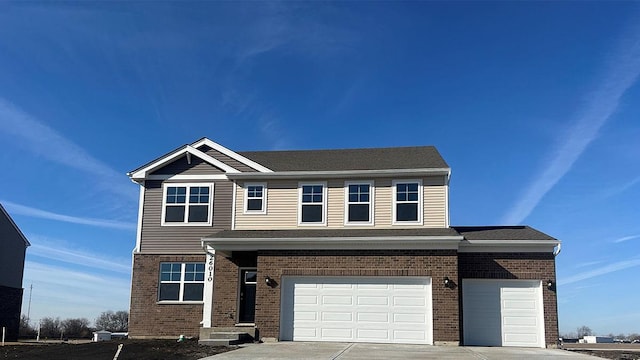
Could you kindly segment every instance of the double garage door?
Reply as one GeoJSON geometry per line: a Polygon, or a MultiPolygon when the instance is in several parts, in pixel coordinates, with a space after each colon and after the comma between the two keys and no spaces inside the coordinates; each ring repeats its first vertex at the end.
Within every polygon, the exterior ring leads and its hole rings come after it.
{"type": "Polygon", "coordinates": [[[497,346],[540,347],[545,347],[544,322],[541,282],[525,280],[495,280],[463,279],[462,284],[464,345],[497,346]]]}
{"type": "Polygon", "coordinates": [[[281,340],[310,341],[331,341],[387,343],[433,344],[432,329],[431,279],[427,277],[295,277],[283,277],[281,299],[281,340]]]}

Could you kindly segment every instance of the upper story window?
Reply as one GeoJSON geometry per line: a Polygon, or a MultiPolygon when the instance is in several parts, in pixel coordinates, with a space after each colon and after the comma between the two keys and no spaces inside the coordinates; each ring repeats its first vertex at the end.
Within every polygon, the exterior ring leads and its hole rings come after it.
{"type": "Polygon", "coordinates": [[[160,263],[160,275],[158,291],[158,301],[173,301],[184,302],[195,301],[199,302],[203,300],[205,265],[204,263],[160,263]]]}
{"type": "Polygon", "coordinates": [[[300,197],[299,206],[299,224],[326,225],[326,183],[301,183],[299,186],[300,197]]]}
{"type": "Polygon", "coordinates": [[[369,225],[373,224],[373,182],[369,181],[363,181],[359,182],[345,182],[345,224],[352,225],[369,225]]]}
{"type": "Polygon", "coordinates": [[[399,180],[393,182],[394,193],[393,216],[393,224],[422,224],[422,184],[421,180],[399,180]]]}
{"type": "Polygon", "coordinates": [[[266,213],[266,193],[267,189],[265,184],[245,184],[245,197],[244,212],[249,214],[253,213],[264,214],[266,213]]]}
{"type": "Polygon", "coordinates": [[[164,184],[164,192],[162,214],[162,225],[211,225],[212,221],[213,184],[164,184]]]}

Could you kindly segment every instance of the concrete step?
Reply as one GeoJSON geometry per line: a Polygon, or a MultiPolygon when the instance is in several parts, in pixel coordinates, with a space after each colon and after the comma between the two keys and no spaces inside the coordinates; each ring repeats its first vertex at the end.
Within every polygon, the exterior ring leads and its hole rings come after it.
{"type": "Polygon", "coordinates": [[[216,339],[233,339],[238,340],[242,338],[250,336],[249,335],[249,334],[245,332],[229,331],[211,331],[213,332],[209,333],[209,338],[211,339],[215,338],[216,339]]]}
{"type": "Polygon", "coordinates": [[[234,339],[201,339],[197,342],[201,345],[214,346],[225,346],[236,345],[242,343],[240,340],[234,339]]]}

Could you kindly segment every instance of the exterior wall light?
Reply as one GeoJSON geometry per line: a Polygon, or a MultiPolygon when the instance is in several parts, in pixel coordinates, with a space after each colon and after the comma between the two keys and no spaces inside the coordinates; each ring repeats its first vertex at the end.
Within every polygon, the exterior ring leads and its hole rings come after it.
{"type": "Polygon", "coordinates": [[[447,277],[444,277],[444,286],[447,288],[452,289],[456,286],[454,282],[447,277]]]}
{"type": "Polygon", "coordinates": [[[278,284],[275,280],[268,276],[265,277],[265,282],[267,285],[268,286],[272,288],[275,288],[278,284]]]}
{"type": "Polygon", "coordinates": [[[554,284],[553,280],[548,280],[546,284],[546,285],[549,290],[554,290],[555,286],[555,282],[554,284]]]}

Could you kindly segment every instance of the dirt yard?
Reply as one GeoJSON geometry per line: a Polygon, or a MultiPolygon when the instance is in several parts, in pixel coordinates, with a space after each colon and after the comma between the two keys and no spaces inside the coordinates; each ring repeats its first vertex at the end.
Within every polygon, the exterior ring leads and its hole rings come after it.
{"type": "Polygon", "coordinates": [[[199,345],[196,340],[188,340],[180,343],[173,340],[115,340],[106,342],[74,344],[70,343],[6,345],[0,348],[0,360],[10,359],[31,360],[74,360],[78,359],[107,360],[112,360],[120,344],[124,345],[117,360],[194,360],[235,349],[235,347],[216,347],[199,345]]]}
{"type": "Polygon", "coordinates": [[[582,353],[607,359],[620,360],[640,360],[640,344],[565,344],[564,348],[569,351],[582,353]]]}

